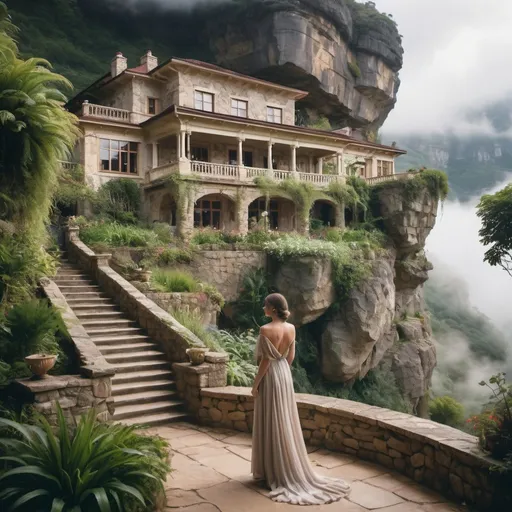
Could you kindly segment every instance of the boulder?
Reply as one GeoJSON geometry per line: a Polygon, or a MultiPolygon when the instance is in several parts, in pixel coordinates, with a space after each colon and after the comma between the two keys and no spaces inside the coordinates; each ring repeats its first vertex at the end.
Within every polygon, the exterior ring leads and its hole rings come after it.
{"type": "Polygon", "coordinates": [[[374,262],[372,276],[350,292],[348,299],[332,319],[328,321],[322,336],[322,375],[330,381],[347,383],[364,377],[369,371],[377,366],[396,339],[397,335],[393,321],[395,312],[395,294],[393,265],[395,261],[388,259],[379,259],[374,262]]]}
{"type": "Polygon", "coordinates": [[[408,254],[402,259],[396,261],[395,266],[396,275],[395,282],[396,288],[397,290],[410,289],[414,289],[425,283],[428,279],[428,272],[432,270],[433,266],[426,258],[423,251],[416,254],[408,254]]]}
{"type": "Polygon", "coordinates": [[[274,287],[287,298],[292,315],[290,319],[297,327],[312,322],[322,316],[333,303],[336,295],[332,279],[332,265],[330,259],[300,258],[277,263],[277,270],[274,276],[274,287]]]}
{"type": "Polygon", "coordinates": [[[259,0],[246,2],[237,8],[229,7],[222,8],[222,15],[212,17],[208,29],[211,50],[217,63],[223,67],[308,91],[309,96],[300,102],[299,107],[326,116],[336,125],[375,130],[381,126],[394,106],[399,85],[398,72],[402,66],[403,49],[396,25],[387,17],[370,8],[339,0],[259,0]]]}

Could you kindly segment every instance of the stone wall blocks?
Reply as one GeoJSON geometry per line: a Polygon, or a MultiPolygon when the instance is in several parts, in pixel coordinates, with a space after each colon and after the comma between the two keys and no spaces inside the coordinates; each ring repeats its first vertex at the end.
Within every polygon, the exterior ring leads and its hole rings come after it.
{"type": "Polygon", "coordinates": [[[425,458],[424,454],[420,453],[415,453],[410,459],[411,465],[415,468],[420,468],[424,466],[425,464],[425,458]]]}
{"type": "Polygon", "coordinates": [[[222,413],[219,409],[213,408],[212,407],[209,411],[210,418],[215,422],[219,422],[222,418],[222,413]]]}
{"type": "Polygon", "coordinates": [[[386,441],[377,438],[373,438],[373,445],[376,450],[385,454],[389,453],[388,452],[388,447],[386,441]]]}
{"type": "Polygon", "coordinates": [[[394,468],[394,463],[392,458],[382,453],[377,453],[375,456],[376,460],[381,464],[386,467],[390,468],[394,468]]]}

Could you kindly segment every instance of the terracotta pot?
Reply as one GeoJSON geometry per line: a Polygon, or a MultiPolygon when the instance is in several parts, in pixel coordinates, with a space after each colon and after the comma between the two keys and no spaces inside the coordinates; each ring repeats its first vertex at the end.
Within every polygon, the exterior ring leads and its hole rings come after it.
{"type": "Polygon", "coordinates": [[[152,271],[140,270],[139,270],[137,272],[137,280],[139,280],[141,282],[147,283],[150,281],[152,273],[152,271]]]}
{"type": "Polygon", "coordinates": [[[192,365],[199,365],[203,363],[204,363],[206,354],[209,350],[206,348],[189,348],[186,352],[189,358],[192,365]]]}
{"type": "Polygon", "coordinates": [[[35,354],[29,356],[24,359],[33,374],[33,378],[38,379],[43,379],[48,377],[47,372],[54,367],[57,358],[58,357],[54,355],[40,354],[35,354]]]}

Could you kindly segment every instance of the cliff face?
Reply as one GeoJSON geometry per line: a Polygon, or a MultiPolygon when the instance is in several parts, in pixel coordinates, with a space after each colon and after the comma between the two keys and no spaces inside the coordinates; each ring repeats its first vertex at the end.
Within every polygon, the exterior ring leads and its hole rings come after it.
{"type": "Polygon", "coordinates": [[[403,51],[399,34],[393,21],[373,8],[348,0],[247,0],[237,9],[221,9],[217,18],[208,24],[207,31],[214,58],[219,65],[244,73],[254,75],[286,85],[307,90],[311,94],[297,106],[328,117],[335,125],[367,128],[373,130],[380,127],[395,104],[399,85],[398,72],[401,68],[403,51]]]}
{"type": "MultiPolygon", "coordinates": [[[[389,364],[402,391],[418,414],[424,414],[427,396],[436,362],[436,353],[428,312],[425,304],[423,286],[432,267],[424,255],[424,244],[435,223],[439,202],[425,188],[413,199],[406,199],[400,184],[389,183],[376,194],[378,209],[375,216],[384,218],[384,229],[392,243],[382,256],[373,259],[371,275],[350,292],[348,299],[336,310],[331,309],[324,318],[320,338],[322,375],[329,381],[349,384],[365,377],[369,371],[383,364],[389,364]]],[[[299,313],[292,320],[298,325],[304,325],[322,316],[334,302],[332,289],[318,285],[325,280],[326,272],[330,272],[330,262],[311,258],[304,258],[299,260],[282,262],[274,281],[275,287],[289,298],[291,307],[299,313]],[[300,281],[281,277],[301,275],[300,281]]]]}

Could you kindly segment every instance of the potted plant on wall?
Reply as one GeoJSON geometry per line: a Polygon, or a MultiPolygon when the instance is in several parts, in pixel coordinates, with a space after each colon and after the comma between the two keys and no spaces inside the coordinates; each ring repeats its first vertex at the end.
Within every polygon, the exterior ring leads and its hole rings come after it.
{"type": "Polygon", "coordinates": [[[198,347],[194,347],[187,349],[187,351],[186,352],[192,365],[199,365],[203,363],[204,363],[206,355],[208,351],[208,348],[198,347]]]}
{"type": "Polygon", "coordinates": [[[55,364],[57,359],[57,355],[43,354],[34,354],[24,358],[24,359],[33,375],[32,379],[43,379],[48,377],[47,372],[53,368],[55,364]]]}

